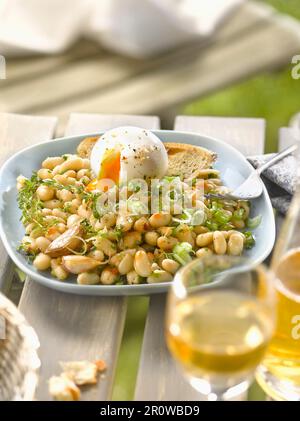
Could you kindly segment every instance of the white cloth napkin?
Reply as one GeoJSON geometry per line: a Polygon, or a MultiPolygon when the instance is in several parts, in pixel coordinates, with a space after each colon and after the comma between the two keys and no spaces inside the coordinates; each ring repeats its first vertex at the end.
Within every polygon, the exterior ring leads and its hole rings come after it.
{"type": "Polygon", "coordinates": [[[0,5],[0,54],[5,56],[30,54],[35,53],[57,53],[65,50],[80,37],[89,37],[118,52],[135,57],[145,57],[159,52],[195,38],[209,36],[224,17],[245,0],[1,0],[0,5]]]}

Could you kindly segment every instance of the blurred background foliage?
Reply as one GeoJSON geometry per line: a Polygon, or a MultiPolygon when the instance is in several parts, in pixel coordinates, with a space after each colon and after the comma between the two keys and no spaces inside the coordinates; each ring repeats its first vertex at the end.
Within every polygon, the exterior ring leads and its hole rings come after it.
{"type": "MultiPolygon", "coordinates": [[[[255,117],[261,117],[267,119],[267,137],[266,148],[267,152],[275,151],[277,147],[277,134],[280,127],[288,125],[289,121],[293,114],[300,111],[300,80],[293,80],[291,76],[292,65],[288,64],[285,68],[277,72],[262,74],[254,78],[227,88],[185,106],[181,113],[192,115],[197,115],[255,117]]],[[[113,397],[116,400],[129,400],[133,398],[135,382],[138,366],[139,356],[142,344],[142,338],[149,299],[145,297],[131,297],[129,301],[128,312],[118,365],[113,397]]],[[[300,19],[300,0],[259,0],[262,2],[271,5],[281,12],[300,19]]],[[[252,388],[252,399],[259,399],[263,396],[257,388],[252,388]]]]}

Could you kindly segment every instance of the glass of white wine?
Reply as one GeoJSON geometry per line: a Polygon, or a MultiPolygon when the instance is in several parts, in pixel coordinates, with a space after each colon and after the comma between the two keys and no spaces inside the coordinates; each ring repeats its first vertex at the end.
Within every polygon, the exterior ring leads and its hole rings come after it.
{"type": "Polygon", "coordinates": [[[167,344],[171,353],[192,386],[202,395],[202,399],[209,400],[233,400],[237,398],[247,390],[253,378],[257,367],[263,358],[275,326],[275,296],[271,272],[261,265],[254,268],[248,260],[239,257],[223,256],[214,255],[206,258],[195,260],[178,272],[172,284],[168,298],[166,320],[166,334],[167,344]]]}

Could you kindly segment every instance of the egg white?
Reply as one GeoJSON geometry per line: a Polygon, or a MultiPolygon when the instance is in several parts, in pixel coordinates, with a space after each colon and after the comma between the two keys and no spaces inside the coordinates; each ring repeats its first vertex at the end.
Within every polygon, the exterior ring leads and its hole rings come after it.
{"type": "Polygon", "coordinates": [[[120,161],[120,176],[119,181],[123,183],[138,178],[161,178],[166,174],[168,167],[168,156],[163,143],[157,136],[150,131],[135,127],[127,126],[110,130],[100,137],[93,149],[91,155],[91,167],[95,177],[98,177],[100,171],[103,158],[108,150],[116,150],[120,151],[121,160],[120,161]]]}

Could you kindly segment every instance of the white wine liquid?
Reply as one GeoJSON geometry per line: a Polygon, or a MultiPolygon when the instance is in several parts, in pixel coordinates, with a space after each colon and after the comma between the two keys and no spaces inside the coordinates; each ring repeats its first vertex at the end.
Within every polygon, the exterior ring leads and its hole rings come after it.
{"type": "Polygon", "coordinates": [[[167,332],[167,339],[168,345],[173,355],[181,364],[189,375],[195,377],[217,378],[219,375],[226,376],[242,373],[252,372],[262,360],[272,333],[273,321],[266,308],[258,301],[242,293],[230,291],[215,291],[206,292],[197,296],[192,296],[181,302],[174,308],[167,332]]]}

